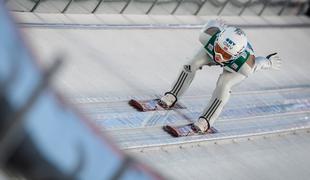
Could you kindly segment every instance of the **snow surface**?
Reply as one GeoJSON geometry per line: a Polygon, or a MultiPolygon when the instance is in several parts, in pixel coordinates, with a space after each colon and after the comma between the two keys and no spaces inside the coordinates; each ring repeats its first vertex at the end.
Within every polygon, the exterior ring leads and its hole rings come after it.
{"type": "MultiPolygon", "coordinates": [[[[54,83],[58,90],[66,95],[104,131],[108,131],[120,147],[153,166],[168,177],[174,179],[289,179],[296,177],[308,180],[310,160],[308,154],[309,147],[310,81],[309,63],[310,27],[254,28],[248,27],[244,29],[253,45],[256,54],[264,56],[277,51],[283,60],[283,68],[279,71],[266,71],[255,74],[233,89],[232,98],[219,119],[214,126],[219,129],[219,134],[175,139],[164,133],[161,129],[162,124],[181,124],[189,121],[182,114],[194,120],[206,105],[214,88],[218,76],[221,72],[221,67],[206,67],[198,73],[189,90],[180,101],[189,108],[181,111],[138,113],[127,105],[127,101],[132,97],[141,99],[152,98],[162,94],[169,89],[182,66],[200,46],[198,41],[199,29],[195,28],[107,28],[81,28],[76,24],[108,24],[114,20],[115,24],[143,24],[150,22],[149,24],[200,24],[210,17],[148,16],[118,16],[94,16],[72,15],[32,14],[17,13],[21,23],[41,22],[40,23],[72,24],[62,28],[35,26],[29,25],[20,27],[42,65],[49,65],[58,54],[65,54],[66,62],[54,83]]],[[[304,17],[226,17],[231,23],[240,24],[255,23],[263,25],[292,23],[293,22],[308,23],[308,19],[304,17]]]]}

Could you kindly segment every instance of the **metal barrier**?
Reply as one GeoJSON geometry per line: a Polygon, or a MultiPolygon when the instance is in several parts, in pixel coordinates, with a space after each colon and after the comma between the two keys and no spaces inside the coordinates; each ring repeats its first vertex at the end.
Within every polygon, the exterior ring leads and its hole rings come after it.
{"type": "Polygon", "coordinates": [[[117,13],[121,14],[125,13],[132,14],[137,14],[135,13],[126,12],[129,7],[130,6],[135,3],[139,3],[142,9],[146,9],[138,14],[152,14],[153,10],[158,6],[164,7],[169,6],[171,10],[169,12],[167,9],[165,14],[185,14],[183,13],[177,13],[181,8],[187,4],[191,4],[191,9],[196,9],[191,12],[186,14],[199,15],[206,15],[204,12],[208,12],[212,11],[213,13],[207,15],[219,15],[223,15],[224,10],[226,10],[228,5],[230,5],[230,9],[237,8],[237,10],[230,10],[237,15],[241,16],[246,11],[255,6],[256,10],[252,10],[255,14],[259,16],[263,15],[267,8],[277,8],[276,13],[273,15],[280,15],[284,14],[285,10],[292,9],[289,15],[297,15],[304,14],[309,8],[310,0],[223,0],[225,1],[217,0],[66,0],[62,1],[48,0],[6,0],[5,4],[9,4],[12,11],[44,12],[44,10],[38,10],[43,3],[53,3],[63,7],[59,9],[55,9],[55,12],[60,13],[69,13],[70,8],[74,5],[77,6],[81,6],[78,4],[86,3],[88,7],[83,9],[88,9],[86,13],[93,13],[104,14],[108,12],[98,10],[109,6],[106,4],[117,4],[118,11],[114,10],[113,13],[117,13]],[[20,5],[17,6],[16,4],[26,4],[20,8],[20,5]],[[203,13],[201,9],[206,9],[203,13]],[[261,5],[260,9],[256,8],[261,5]],[[217,12],[213,11],[218,8],[217,12]],[[29,10],[29,5],[31,7],[29,10]]]}

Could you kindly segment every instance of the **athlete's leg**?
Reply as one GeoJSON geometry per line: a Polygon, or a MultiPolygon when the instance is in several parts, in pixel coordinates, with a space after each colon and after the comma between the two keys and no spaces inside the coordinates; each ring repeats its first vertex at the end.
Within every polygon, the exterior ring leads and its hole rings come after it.
{"type": "Polygon", "coordinates": [[[215,90],[214,90],[210,101],[206,108],[204,110],[198,121],[194,124],[197,129],[201,131],[205,131],[212,126],[215,120],[217,119],[226,103],[228,102],[231,92],[231,88],[236,85],[242,81],[247,77],[243,75],[242,74],[229,72],[225,70],[224,70],[222,74],[219,76],[215,90]]]}
{"type": "Polygon", "coordinates": [[[178,97],[180,96],[187,90],[195,76],[197,70],[201,69],[203,65],[209,64],[207,55],[204,49],[200,49],[195,55],[189,62],[188,64],[184,65],[178,78],[177,81],[175,81],[172,88],[170,92],[171,93],[178,97]]]}
{"type": "Polygon", "coordinates": [[[174,83],[171,90],[165,93],[165,96],[162,97],[161,100],[164,106],[170,107],[174,105],[174,104],[181,95],[187,90],[195,76],[197,70],[201,69],[203,65],[206,65],[210,63],[209,57],[208,56],[204,48],[202,47],[191,59],[188,64],[184,65],[177,79],[174,83]]]}

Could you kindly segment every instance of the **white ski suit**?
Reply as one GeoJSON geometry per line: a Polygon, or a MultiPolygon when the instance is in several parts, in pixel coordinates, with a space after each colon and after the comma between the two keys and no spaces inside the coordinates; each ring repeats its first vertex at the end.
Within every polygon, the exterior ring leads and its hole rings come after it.
{"type": "Polygon", "coordinates": [[[202,68],[202,66],[206,65],[210,66],[219,65],[223,67],[223,71],[219,77],[217,81],[216,87],[208,104],[202,113],[200,117],[205,119],[208,123],[208,127],[212,126],[214,122],[220,114],[223,108],[229,99],[231,92],[232,87],[236,85],[241,82],[254,72],[260,69],[267,69],[271,68],[272,64],[271,60],[264,57],[255,57],[254,52],[249,42],[246,49],[239,57],[229,62],[223,63],[219,63],[214,60],[214,52],[213,48],[214,46],[215,40],[220,31],[222,31],[224,27],[220,22],[212,20],[205,25],[201,32],[199,39],[202,45],[201,49],[192,57],[188,64],[184,65],[179,76],[173,85],[171,90],[165,94],[170,94],[174,95],[177,99],[187,90],[191,83],[196,73],[196,71],[202,68]]]}

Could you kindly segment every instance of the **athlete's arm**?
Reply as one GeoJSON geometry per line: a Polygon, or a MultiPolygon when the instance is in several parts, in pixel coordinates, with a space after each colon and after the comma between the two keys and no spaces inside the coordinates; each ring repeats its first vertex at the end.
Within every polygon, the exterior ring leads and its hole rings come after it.
{"type": "Polygon", "coordinates": [[[250,54],[245,62],[239,70],[238,73],[239,73],[247,77],[252,73],[255,65],[255,58],[256,58],[254,54],[254,51],[250,43],[248,42],[247,44],[246,51],[250,53],[250,54]]]}
{"type": "Polygon", "coordinates": [[[204,45],[206,45],[206,44],[213,35],[219,31],[223,30],[226,26],[224,23],[218,20],[211,20],[207,22],[202,29],[199,38],[200,42],[204,45]]]}

